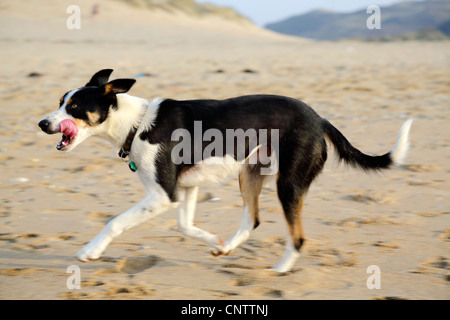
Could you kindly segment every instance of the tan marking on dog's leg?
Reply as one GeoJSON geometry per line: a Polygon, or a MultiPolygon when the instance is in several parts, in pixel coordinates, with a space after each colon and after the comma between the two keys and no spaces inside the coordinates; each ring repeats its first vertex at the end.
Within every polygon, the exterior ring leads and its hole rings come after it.
{"type": "Polygon", "coordinates": [[[302,196],[299,200],[297,205],[292,213],[292,221],[288,221],[289,230],[291,235],[294,246],[299,251],[304,241],[304,235],[301,216],[303,205],[304,196],[302,196]]]}
{"type": "Polygon", "coordinates": [[[261,192],[264,181],[267,176],[259,175],[259,169],[252,170],[250,166],[246,165],[242,170],[239,175],[239,180],[240,190],[243,198],[244,206],[248,206],[249,211],[253,219],[255,229],[259,224],[259,203],[258,199],[261,192]]]}
{"type": "Polygon", "coordinates": [[[239,175],[239,182],[244,204],[244,211],[239,228],[233,236],[226,241],[223,251],[212,252],[213,256],[228,255],[233,250],[248,239],[251,231],[259,225],[259,219],[258,198],[263,186],[264,181],[266,177],[259,174],[259,168],[251,169],[253,168],[247,165],[242,168],[242,169],[239,175]]]}
{"type": "Polygon", "coordinates": [[[300,249],[304,242],[304,236],[302,223],[301,218],[301,214],[303,205],[304,195],[302,195],[299,200],[297,204],[286,217],[290,236],[286,241],[285,250],[283,256],[271,270],[279,272],[286,272],[290,270],[297,260],[300,255],[300,249]]]}

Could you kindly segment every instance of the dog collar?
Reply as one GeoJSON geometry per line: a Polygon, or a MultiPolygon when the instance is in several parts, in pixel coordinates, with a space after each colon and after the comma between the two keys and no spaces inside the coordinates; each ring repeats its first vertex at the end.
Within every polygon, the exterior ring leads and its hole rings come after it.
{"type": "Polygon", "coordinates": [[[146,111],[148,111],[146,107],[145,110],[140,114],[139,115],[138,121],[133,125],[123,145],[118,154],[120,158],[121,158],[126,162],[128,162],[130,170],[133,172],[137,171],[137,167],[135,163],[132,161],[128,161],[124,160],[130,155],[132,143],[137,132],[140,124],[141,123],[146,111]]]}

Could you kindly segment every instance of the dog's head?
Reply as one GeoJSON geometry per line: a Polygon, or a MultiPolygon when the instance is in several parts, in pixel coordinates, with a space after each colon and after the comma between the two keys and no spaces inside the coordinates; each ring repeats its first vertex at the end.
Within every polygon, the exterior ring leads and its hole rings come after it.
{"type": "Polygon", "coordinates": [[[102,124],[107,120],[109,114],[117,108],[117,94],[126,93],[135,83],[135,79],[119,79],[108,82],[109,77],[113,70],[109,69],[104,69],[96,73],[84,87],[69,91],[61,97],[58,110],[50,114],[39,122],[39,127],[45,132],[49,134],[62,133],[62,139],[57,145],[57,149],[61,151],[70,151],[83,141],[90,136],[101,133],[102,124]]]}

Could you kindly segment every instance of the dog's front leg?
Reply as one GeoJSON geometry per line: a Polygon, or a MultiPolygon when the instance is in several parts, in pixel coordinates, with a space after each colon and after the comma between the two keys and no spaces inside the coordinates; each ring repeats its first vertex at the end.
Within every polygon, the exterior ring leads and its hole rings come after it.
{"type": "Polygon", "coordinates": [[[135,206],[111,220],[99,234],[79,251],[76,256],[80,261],[85,262],[98,259],[112,240],[124,231],[134,227],[147,220],[165,211],[170,205],[170,201],[168,197],[164,195],[153,195],[155,194],[147,196],[135,206]]]}
{"type": "Polygon", "coordinates": [[[222,251],[222,248],[224,244],[223,240],[215,234],[201,229],[194,226],[194,218],[198,192],[198,187],[190,187],[186,188],[180,187],[178,190],[179,197],[178,218],[178,225],[181,231],[188,236],[197,239],[206,243],[214,247],[214,250],[218,250],[222,251]]]}

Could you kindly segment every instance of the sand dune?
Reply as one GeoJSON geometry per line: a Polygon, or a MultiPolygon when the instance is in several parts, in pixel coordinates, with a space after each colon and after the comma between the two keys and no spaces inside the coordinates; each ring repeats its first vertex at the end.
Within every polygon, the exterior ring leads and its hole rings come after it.
{"type": "MultiPolygon", "coordinates": [[[[243,25],[212,17],[197,19],[187,16],[137,10],[114,1],[99,1],[99,15],[91,17],[91,1],[79,1],[82,11],[81,30],[68,30],[66,8],[72,2],[55,0],[30,5],[30,1],[3,1],[0,5],[0,34],[2,70],[0,75],[1,133],[0,270],[0,299],[445,299],[449,299],[448,280],[450,169],[449,104],[450,42],[402,43],[316,42],[277,35],[248,24],[243,25]],[[275,263],[282,253],[287,231],[273,180],[264,186],[260,201],[262,223],[247,242],[230,255],[216,258],[209,255],[207,246],[185,237],[178,231],[175,208],[122,235],[113,242],[99,261],[83,264],[74,258],[76,252],[99,232],[107,221],[130,207],[144,196],[143,188],[109,145],[97,139],[87,141],[71,154],[58,153],[55,147],[57,138],[41,133],[36,124],[43,116],[57,108],[60,96],[68,90],[84,85],[92,74],[102,68],[114,68],[113,77],[134,77],[138,80],[131,93],[149,99],[157,96],[178,99],[203,98],[225,98],[242,94],[265,93],[280,94],[302,99],[341,130],[355,146],[368,153],[385,153],[394,145],[398,128],[408,118],[415,118],[411,133],[411,151],[403,167],[378,175],[366,175],[336,164],[331,155],[323,173],[313,185],[307,197],[303,216],[307,240],[301,257],[291,272],[279,275],[264,270],[275,263]],[[366,285],[370,265],[379,265],[381,272],[381,289],[369,290],[366,285]],[[81,289],[67,289],[68,269],[73,264],[81,269],[81,289]]],[[[237,229],[243,209],[237,179],[201,188],[195,224],[228,238],[237,229]]]]}

